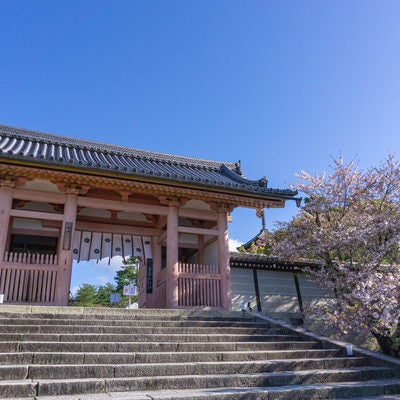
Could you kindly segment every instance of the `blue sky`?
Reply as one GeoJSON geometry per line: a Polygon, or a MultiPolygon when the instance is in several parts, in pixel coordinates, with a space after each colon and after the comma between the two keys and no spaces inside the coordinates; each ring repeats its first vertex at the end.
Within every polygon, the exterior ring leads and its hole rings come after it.
{"type": "MultiPolygon", "coordinates": [[[[400,144],[400,2],[385,0],[286,1],[236,0],[141,0],[119,1],[71,0],[0,0],[0,123],[156,151],[224,161],[242,161],[243,173],[252,180],[267,175],[270,187],[285,188],[294,180],[294,173],[303,169],[309,172],[321,172],[328,169],[333,157],[344,156],[345,160],[358,159],[362,168],[379,164],[390,152],[398,155],[400,144]]],[[[259,231],[261,224],[254,211],[240,209],[233,212],[234,222],[230,224],[230,237],[239,241],[247,241],[259,231]]],[[[286,220],[297,212],[293,203],[285,209],[267,211],[267,225],[272,229],[274,220],[286,220]]]]}

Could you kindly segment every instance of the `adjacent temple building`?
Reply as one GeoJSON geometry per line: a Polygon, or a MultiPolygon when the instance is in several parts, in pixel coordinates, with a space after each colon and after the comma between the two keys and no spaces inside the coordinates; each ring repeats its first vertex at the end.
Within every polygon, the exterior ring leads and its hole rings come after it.
{"type": "Polygon", "coordinates": [[[268,188],[266,179],[248,180],[242,174],[240,163],[220,162],[158,153],[38,132],[0,125],[0,291],[6,303],[22,304],[67,305],[73,262],[107,259],[117,256],[125,257],[138,256],[141,260],[139,297],[140,307],[177,308],[200,308],[232,309],[228,237],[228,222],[231,211],[237,207],[259,209],[284,207],[286,200],[296,200],[294,191],[268,188]]]}

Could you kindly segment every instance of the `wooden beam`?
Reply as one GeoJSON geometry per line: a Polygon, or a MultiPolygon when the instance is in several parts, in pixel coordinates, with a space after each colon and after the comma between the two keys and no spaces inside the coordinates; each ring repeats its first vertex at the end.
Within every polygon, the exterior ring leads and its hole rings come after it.
{"type": "Polygon", "coordinates": [[[78,230],[96,232],[111,233],[124,234],[138,236],[158,236],[162,233],[160,230],[152,228],[145,228],[133,226],[120,225],[110,224],[103,224],[92,222],[88,222],[76,221],[76,229],[78,230]]]}
{"type": "Polygon", "coordinates": [[[196,249],[196,252],[198,248],[198,244],[194,243],[179,242],[179,248],[194,249],[196,249]]]}
{"type": "Polygon", "coordinates": [[[167,228],[167,244],[166,267],[167,271],[166,282],[166,306],[169,308],[178,308],[178,301],[179,297],[178,288],[178,266],[179,258],[178,249],[179,245],[178,240],[178,206],[171,202],[170,206],[168,207],[167,228]]]}
{"type": "Polygon", "coordinates": [[[0,227],[1,225],[0,234],[0,262],[3,261],[5,252],[8,247],[9,242],[10,238],[9,233],[9,228],[11,224],[9,213],[12,208],[12,204],[13,188],[9,186],[0,186],[0,227]]]}
{"type": "Polygon", "coordinates": [[[203,210],[188,209],[184,208],[180,208],[177,214],[181,217],[191,218],[195,219],[204,220],[217,221],[218,218],[217,213],[211,211],[203,210]]]}
{"type": "Polygon", "coordinates": [[[218,236],[219,232],[218,230],[212,229],[199,228],[191,227],[178,227],[178,232],[183,233],[193,234],[200,235],[209,235],[218,236]]]}
{"type": "Polygon", "coordinates": [[[168,213],[168,207],[154,205],[134,203],[118,201],[90,198],[82,197],[78,197],[78,206],[92,208],[112,210],[119,211],[134,212],[146,214],[167,215],[168,213]]]}
{"type": "Polygon", "coordinates": [[[60,221],[42,221],[42,226],[45,227],[56,228],[60,229],[62,226],[62,222],[60,221]]]}
{"type": "Polygon", "coordinates": [[[62,215],[64,214],[55,214],[51,213],[41,212],[26,210],[21,210],[13,209],[11,210],[10,211],[10,216],[14,217],[25,218],[34,219],[45,220],[49,220],[62,221],[64,216],[62,215]]]}
{"type": "Polygon", "coordinates": [[[38,231],[40,230],[24,229],[14,229],[16,228],[12,229],[12,234],[26,235],[35,236],[54,237],[59,237],[60,233],[59,231],[54,231],[44,230],[38,231]]]}
{"type": "Polygon", "coordinates": [[[125,220],[114,218],[106,218],[91,216],[79,216],[78,214],[77,221],[86,222],[91,222],[105,224],[127,226],[132,226],[144,228],[156,228],[155,224],[148,223],[140,221],[129,220],[125,220]]]}
{"type": "Polygon", "coordinates": [[[62,193],[44,192],[22,189],[15,189],[13,192],[13,197],[14,199],[40,202],[49,203],[64,204],[66,201],[66,195],[62,193]]]}

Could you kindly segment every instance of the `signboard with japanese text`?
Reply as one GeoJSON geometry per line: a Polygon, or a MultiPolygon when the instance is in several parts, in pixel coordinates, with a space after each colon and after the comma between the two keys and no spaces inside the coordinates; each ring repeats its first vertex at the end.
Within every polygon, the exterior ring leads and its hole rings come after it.
{"type": "Polygon", "coordinates": [[[137,286],[132,284],[130,285],[124,286],[123,291],[123,295],[126,296],[135,296],[137,293],[137,286]]]}

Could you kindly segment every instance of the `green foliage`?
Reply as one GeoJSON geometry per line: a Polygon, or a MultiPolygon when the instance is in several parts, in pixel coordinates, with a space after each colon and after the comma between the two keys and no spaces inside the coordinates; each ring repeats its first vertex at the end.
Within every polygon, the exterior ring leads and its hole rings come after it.
{"type": "Polygon", "coordinates": [[[115,292],[115,287],[112,283],[108,283],[105,285],[100,286],[97,288],[97,292],[94,300],[94,304],[109,307],[114,305],[110,302],[110,295],[115,292]]]}
{"type": "Polygon", "coordinates": [[[78,290],[76,295],[75,298],[74,305],[78,306],[89,307],[94,306],[95,302],[95,298],[97,293],[97,289],[94,285],[88,284],[83,284],[78,290]]]}
{"type": "MultiPolygon", "coordinates": [[[[138,285],[138,280],[139,270],[138,266],[141,258],[133,256],[123,261],[123,265],[119,271],[117,271],[115,278],[116,285],[109,283],[99,286],[85,283],[80,286],[71,304],[72,306],[93,307],[99,306],[108,307],[116,306],[112,303],[110,303],[110,295],[113,293],[118,293],[122,295],[124,286],[130,285],[131,284],[138,285]]],[[[124,307],[128,304],[128,300],[126,296],[122,296],[121,302],[116,305],[118,307],[124,307]]],[[[131,301],[135,302],[138,301],[138,296],[133,296],[131,301]]]]}
{"type": "MultiPolygon", "coordinates": [[[[138,286],[139,271],[140,257],[132,256],[123,261],[123,265],[119,271],[118,270],[114,279],[116,283],[116,291],[122,295],[124,286],[127,286],[131,284],[138,286]]],[[[122,306],[126,306],[128,304],[128,300],[127,296],[122,296],[121,303],[122,306]]],[[[136,295],[130,299],[134,302],[138,302],[138,296],[136,295]]]]}
{"type": "Polygon", "coordinates": [[[84,284],[79,288],[75,297],[70,305],[77,306],[87,307],[104,306],[109,307],[113,305],[110,301],[110,294],[115,292],[115,286],[110,283],[105,284],[107,285],[96,286],[89,284],[84,284]]]}
{"type": "Polygon", "coordinates": [[[138,268],[140,260],[139,257],[132,256],[127,259],[123,261],[123,265],[119,271],[118,270],[114,279],[117,285],[116,290],[117,292],[122,294],[123,290],[123,287],[131,284],[138,285],[138,280],[139,268],[138,268]]]}

